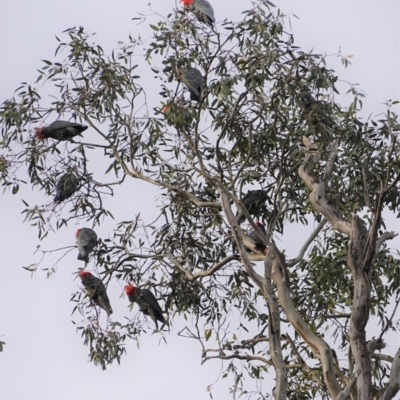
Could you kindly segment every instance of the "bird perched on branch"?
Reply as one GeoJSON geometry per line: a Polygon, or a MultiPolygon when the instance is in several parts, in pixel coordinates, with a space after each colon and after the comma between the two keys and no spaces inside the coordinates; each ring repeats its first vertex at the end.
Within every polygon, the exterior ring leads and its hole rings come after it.
{"type": "Polygon", "coordinates": [[[88,263],[89,259],[89,255],[93,250],[97,243],[97,235],[92,229],[88,228],[83,228],[77,230],[75,235],[79,252],[77,259],[82,260],[88,263]]]}
{"type": "Polygon", "coordinates": [[[333,121],[328,115],[324,109],[322,103],[314,98],[310,92],[304,92],[300,94],[299,101],[301,107],[303,111],[304,118],[318,130],[325,134],[327,127],[333,127],[333,121]]]}
{"type": "Polygon", "coordinates": [[[53,200],[55,202],[61,202],[71,197],[74,192],[79,188],[79,182],[76,176],[72,173],[63,174],[57,183],[56,188],[56,195],[53,200]]]}
{"type": "Polygon", "coordinates": [[[161,111],[165,117],[169,125],[173,125],[177,130],[179,135],[182,128],[189,136],[191,133],[191,122],[192,118],[189,111],[182,106],[171,103],[173,104],[164,105],[161,111]]]}
{"type": "Polygon", "coordinates": [[[203,89],[203,78],[201,73],[198,69],[189,67],[182,71],[181,80],[188,88],[190,93],[190,98],[195,101],[200,102],[203,89]]]}
{"type": "Polygon", "coordinates": [[[35,137],[40,140],[48,138],[52,138],[61,141],[66,140],[70,140],[75,136],[79,135],[89,127],[78,123],[71,122],[65,121],[56,121],[45,127],[35,128],[35,137]]]}
{"type": "MultiPolygon", "coordinates": [[[[260,209],[261,205],[265,203],[268,198],[267,193],[263,190],[250,190],[243,196],[242,201],[243,204],[251,216],[252,215],[258,216],[260,209]]],[[[239,217],[238,223],[241,224],[245,220],[245,216],[239,212],[235,215],[239,217]]]]}
{"type": "Polygon", "coordinates": [[[86,292],[89,298],[97,305],[102,308],[106,311],[108,315],[111,315],[113,312],[109,299],[107,295],[105,286],[100,279],[94,276],[90,272],[84,271],[80,271],[79,275],[86,292]]]}
{"type": "MultiPolygon", "coordinates": [[[[258,235],[255,230],[251,230],[248,234],[248,235],[253,241],[255,245],[255,249],[259,251],[264,251],[266,248],[266,246],[258,235]]],[[[261,233],[266,237],[266,231],[264,225],[258,221],[255,222],[255,223],[257,230],[261,233]]]]}
{"type": "Polygon", "coordinates": [[[198,20],[212,27],[215,22],[214,11],[210,3],[206,0],[181,0],[185,8],[187,8],[194,13],[198,20]]]}
{"type": "Polygon", "coordinates": [[[157,321],[164,323],[165,321],[161,308],[152,292],[147,289],[142,289],[135,287],[132,285],[126,285],[124,289],[130,301],[138,304],[140,310],[146,315],[151,317],[155,324],[158,330],[158,325],[157,321]]]}

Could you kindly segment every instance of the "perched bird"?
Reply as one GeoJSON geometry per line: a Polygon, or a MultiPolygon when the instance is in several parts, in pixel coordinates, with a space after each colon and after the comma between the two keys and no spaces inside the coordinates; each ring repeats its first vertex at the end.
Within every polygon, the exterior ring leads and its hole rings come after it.
{"type": "Polygon", "coordinates": [[[194,68],[187,68],[183,70],[181,78],[182,82],[188,87],[190,94],[190,98],[195,101],[200,102],[203,88],[203,78],[201,73],[198,69],[194,68]]]}
{"type": "Polygon", "coordinates": [[[168,124],[175,126],[179,135],[182,128],[189,136],[191,133],[191,128],[192,118],[190,112],[182,106],[174,104],[164,105],[161,111],[164,115],[166,119],[168,124]]]}
{"type": "Polygon", "coordinates": [[[89,255],[93,250],[97,243],[97,235],[92,229],[88,228],[83,228],[77,230],[75,235],[79,252],[77,259],[85,261],[87,263],[89,260],[89,255]]]}
{"type": "MultiPolygon", "coordinates": [[[[249,190],[242,199],[242,201],[249,214],[257,216],[259,213],[260,208],[263,203],[265,203],[268,198],[267,193],[263,190],[249,190]]],[[[241,224],[245,218],[245,216],[239,212],[235,215],[239,217],[238,223],[241,224]]]]}
{"type": "Polygon", "coordinates": [[[36,128],[35,133],[36,138],[41,140],[47,138],[51,138],[62,141],[63,140],[70,140],[74,137],[80,134],[88,128],[88,126],[82,125],[77,123],[65,121],[56,121],[45,127],[36,128]]]}
{"type": "MultiPolygon", "coordinates": [[[[263,243],[261,239],[256,232],[257,231],[251,230],[248,234],[248,236],[252,239],[255,244],[255,249],[260,251],[264,251],[266,247],[264,243],[263,243]]],[[[257,230],[266,236],[266,231],[264,225],[258,221],[256,221],[255,224],[257,228],[257,230]]]]}
{"type": "Polygon", "coordinates": [[[107,295],[105,286],[100,279],[94,276],[90,272],[82,271],[78,274],[80,278],[88,296],[95,304],[102,308],[106,311],[108,315],[111,315],[113,312],[109,299],[107,295]]]}
{"type": "Polygon", "coordinates": [[[61,202],[71,197],[74,192],[79,188],[79,182],[77,178],[74,174],[70,173],[65,173],[67,174],[62,175],[57,183],[56,188],[56,195],[53,201],[56,202],[61,202]]]}
{"type": "Polygon", "coordinates": [[[310,92],[304,92],[300,94],[299,101],[300,105],[303,111],[303,114],[306,120],[314,125],[318,125],[325,129],[328,125],[328,127],[333,125],[333,122],[326,112],[323,108],[322,103],[314,98],[310,92]]]}
{"type": "Polygon", "coordinates": [[[206,0],[181,0],[185,8],[187,8],[194,13],[198,20],[212,27],[215,22],[214,11],[210,3],[206,0]]]}
{"type": "Polygon", "coordinates": [[[124,289],[128,297],[130,302],[134,302],[138,304],[141,312],[146,315],[151,317],[155,324],[158,330],[158,325],[157,321],[164,323],[165,321],[161,308],[152,292],[147,289],[142,289],[135,287],[131,285],[126,285],[124,289]]]}

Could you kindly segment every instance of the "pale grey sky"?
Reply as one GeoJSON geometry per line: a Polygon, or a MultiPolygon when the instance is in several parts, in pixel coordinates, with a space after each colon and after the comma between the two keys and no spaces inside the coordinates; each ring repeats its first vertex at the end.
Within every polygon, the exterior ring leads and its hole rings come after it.
{"type": "MultiPolygon", "coordinates": [[[[180,400],[204,400],[210,398],[205,388],[216,380],[221,369],[221,363],[217,361],[200,365],[200,348],[196,342],[177,337],[177,333],[186,322],[176,320],[173,331],[167,336],[168,344],[161,343],[159,335],[142,335],[140,350],[133,342],[128,342],[128,355],[124,357],[121,366],[113,365],[105,372],[87,361],[88,348],[84,346],[71,321],[72,304],[69,300],[72,293],[78,289],[78,283],[71,275],[78,267],[74,250],[58,265],[58,272],[52,280],[46,280],[43,271],[33,277],[20,267],[38,260],[33,253],[38,242],[36,229],[22,224],[23,217],[20,213],[24,206],[17,196],[8,195],[0,197],[1,249],[3,255],[0,280],[0,334],[7,343],[4,353],[0,353],[0,399],[15,400],[26,398],[45,400],[68,400],[72,399],[101,400],[126,397],[150,400],[158,398],[180,400]]],[[[364,101],[366,114],[384,111],[382,103],[389,99],[400,99],[400,69],[399,6],[397,0],[385,0],[379,3],[362,0],[338,0],[331,2],[316,0],[289,0],[275,3],[287,14],[294,13],[301,19],[291,18],[296,44],[306,49],[314,48],[320,53],[335,54],[341,46],[343,55],[353,54],[352,66],[345,70],[337,58],[331,57],[329,67],[336,69],[341,79],[359,84],[368,96],[364,101]]],[[[72,0],[65,2],[58,0],[18,0],[4,2],[0,15],[1,53],[3,61],[0,65],[0,102],[11,96],[21,81],[33,82],[41,65],[41,59],[52,59],[57,43],[53,36],[70,27],[83,25],[87,29],[98,33],[98,41],[106,51],[116,47],[119,40],[126,40],[129,30],[134,37],[140,32],[146,37],[144,25],[138,26],[131,19],[138,12],[148,10],[147,2],[72,0]]],[[[115,214],[117,222],[140,210],[144,219],[152,217],[154,211],[147,205],[155,202],[155,191],[142,182],[135,182],[135,192],[144,196],[124,205],[119,204],[115,214]]],[[[217,21],[228,19],[239,20],[241,11],[249,8],[250,1],[225,1],[212,1],[217,21]]],[[[115,312],[113,316],[116,321],[128,314],[126,298],[119,298],[123,289],[114,281],[108,289],[115,312]]],[[[44,248],[51,249],[74,243],[74,231],[66,230],[44,242],[44,248]]],[[[227,389],[232,383],[229,378],[216,384],[213,390],[214,399],[231,399],[227,389]]],[[[174,0],[155,0],[150,3],[153,9],[165,16],[175,5],[174,0]]],[[[47,202],[42,193],[31,193],[30,189],[22,189],[22,197],[34,205],[47,202]]],[[[97,230],[99,236],[105,238],[112,227],[110,223],[97,230]]],[[[398,220],[390,220],[387,226],[388,230],[399,230],[398,220]]],[[[55,256],[47,259],[41,267],[51,266],[55,256]]],[[[391,352],[395,347],[397,339],[392,335],[391,352]]],[[[400,248],[398,240],[388,245],[400,248]]],[[[297,249],[290,247],[287,254],[294,254],[297,249]]]]}

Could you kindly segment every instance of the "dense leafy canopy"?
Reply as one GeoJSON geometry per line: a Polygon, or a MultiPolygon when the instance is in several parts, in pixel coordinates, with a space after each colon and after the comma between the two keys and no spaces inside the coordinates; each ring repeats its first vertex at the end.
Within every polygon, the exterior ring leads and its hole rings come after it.
{"type": "MultiPolygon", "coordinates": [[[[128,44],[120,44],[119,50],[108,55],[82,27],[64,31],[53,61],[45,60],[35,84],[24,83],[0,108],[1,143],[0,183],[15,196],[22,184],[43,191],[43,205],[34,205],[24,198],[26,222],[37,227],[40,242],[61,229],[72,229],[76,221],[95,230],[107,219],[113,219],[112,209],[107,209],[103,201],[114,194],[115,186],[130,187],[118,201],[132,201],[141,194],[134,191],[135,180],[142,180],[159,189],[152,222],[141,219],[140,210],[115,223],[115,230],[99,240],[92,262],[106,286],[112,278],[151,288],[162,305],[172,330],[175,315],[194,316],[195,325],[181,334],[201,341],[204,359],[227,359],[226,372],[236,375],[235,389],[259,398],[269,398],[269,393],[246,391],[246,377],[237,366],[242,362],[249,377],[259,380],[278,367],[270,352],[271,331],[274,299],[268,295],[268,252],[251,252],[248,260],[243,242],[247,227],[254,228],[254,220],[261,220],[267,228],[266,243],[272,246],[273,240],[282,237],[290,224],[298,224],[299,249],[307,239],[307,224],[317,227],[316,237],[296,260],[285,259],[285,242],[277,241],[276,253],[281,255],[286,266],[283,289],[274,289],[279,299],[281,362],[287,367],[287,398],[329,398],[334,392],[327,383],[319,355],[307,336],[296,326],[284,305],[286,290],[299,316],[314,334],[327,340],[337,354],[349,353],[348,361],[334,359],[335,373],[342,390],[351,380],[354,361],[348,344],[356,275],[349,265],[349,235],[335,225],[335,220],[353,224],[356,214],[371,233],[368,247],[375,249],[366,259],[370,288],[369,312],[377,317],[384,336],[387,329],[398,329],[388,314],[388,305],[399,297],[399,257],[384,242],[394,234],[385,233],[384,209],[398,218],[400,209],[398,180],[400,175],[398,133],[400,125],[389,103],[386,115],[364,123],[357,115],[362,107],[362,94],[353,85],[348,89],[353,99],[345,107],[334,102],[338,79],[322,55],[304,52],[294,44],[294,37],[284,31],[285,17],[266,0],[258,0],[239,22],[225,21],[212,29],[196,20],[193,15],[178,10],[152,27],[154,34],[150,43],[129,37],[128,44]],[[58,119],[75,121],[89,126],[88,131],[70,141],[38,140],[33,134],[35,128],[58,119]],[[234,216],[238,211],[245,213],[241,200],[249,189],[263,189],[268,195],[255,218],[239,226],[234,216]],[[200,103],[189,102],[187,90],[179,83],[183,68],[195,67],[202,71],[205,85],[200,103]],[[68,172],[79,178],[80,189],[58,206],[52,201],[59,178],[68,172]],[[332,125],[323,124],[317,113],[303,109],[298,97],[303,93],[312,92],[332,125]],[[160,89],[158,98],[150,97],[139,69],[151,73],[160,89]],[[318,208],[310,196],[314,184],[324,183],[326,204],[318,208]],[[144,59],[137,56],[144,45],[146,49],[144,59]],[[211,352],[206,345],[207,340],[215,345],[211,352]],[[265,266],[253,262],[266,260],[265,266]]],[[[136,339],[146,330],[141,314],[127,322],[108,320],[106,328],[99,323],[98,310],[89,306],[83,291],[71,296],[84,320],[78,327],[90,351],[90,359],[104,368],[113,361],[120,361],[128,338],[136,339]]],[[[383,360],[372,358],[372,386],[384,389],[391,370],[383,360]]],[[[168,338],[168,328],[159,333],[168,338]]],[[[77,261],[76,271],[84,265],[77,261]]]]}

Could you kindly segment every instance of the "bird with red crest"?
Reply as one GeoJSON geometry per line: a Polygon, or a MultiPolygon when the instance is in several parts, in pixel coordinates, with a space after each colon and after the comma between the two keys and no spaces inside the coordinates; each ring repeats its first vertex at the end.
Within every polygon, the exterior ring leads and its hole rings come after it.
{"type": "Polygon", "coordinates": [[[105,286],[100,279],[94,276],[89,272],[83,270],[78,273],[87,294],[90,299],[97,305],[106,311],[108,315],[111,315],[113,311],[111,307],[110,301],[107,295],[105,286]]]}
{"type": "Polygon", "coordinates": [[[146,315],[151,317],[155,324],[158,330],[158,325],[157,320],[165,324],[165,319],[162,313],[161,308],[155,297],[151,291],[147,289],[141,289],[129,284],[125,286],[124,290],[130,301],[138,304],[141,312],[146,315]]]}
{"type": "Polygon", "coordinates": [[[35,137],[40,140],[51,138],[61,141],[70,140],[74,137],[79,135],[88,128],[89,127],[78,123],[66,121],[62,121],[58,120],[45,127],[35,128],[35,137]]]}
{"type": "Polygon", "coordinates": [[[193,12],[199,21],[203,22],[212,27],[215,22],[214,11],[210,3],[206,0],[181,0],[181,2],[184,6],[186,8],[193,12]]]}

